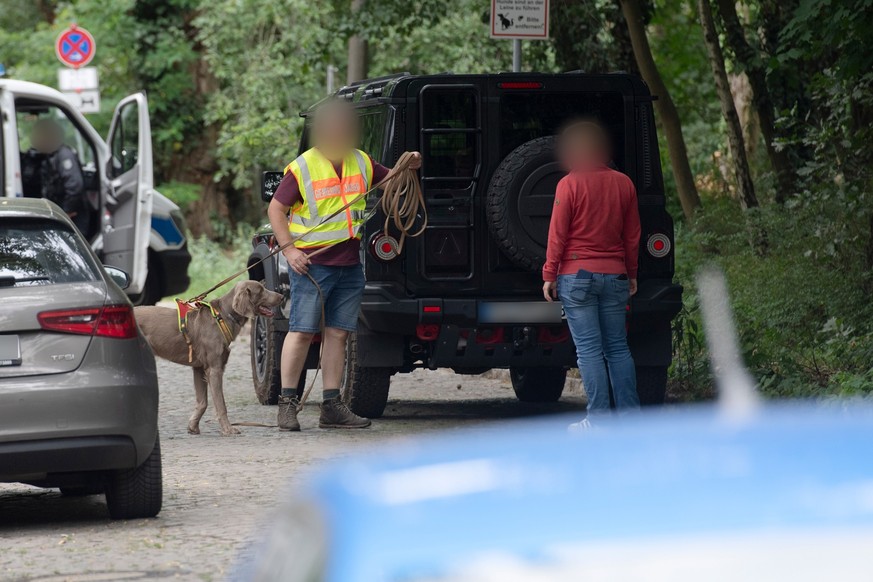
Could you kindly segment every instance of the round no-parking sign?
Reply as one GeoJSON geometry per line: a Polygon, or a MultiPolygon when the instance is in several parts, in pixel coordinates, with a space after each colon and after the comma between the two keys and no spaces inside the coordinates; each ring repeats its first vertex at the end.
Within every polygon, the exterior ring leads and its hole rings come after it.
{"type": "Polygon", "coordinates": [[[86,65],[93,59],[96,48],[95,42],[93,36],[86,30],[75,25],[72,25],[60,34],[56,42],[56,53],[60,61],[65,65],[72,68],[77,69],[86,65]]]}

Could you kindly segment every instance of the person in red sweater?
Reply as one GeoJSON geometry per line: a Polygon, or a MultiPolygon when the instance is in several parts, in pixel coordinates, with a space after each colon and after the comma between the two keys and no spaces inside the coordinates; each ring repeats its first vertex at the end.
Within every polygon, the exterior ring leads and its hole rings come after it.
{"type": "Polygon", "coordinates": [[[543,270],[543,293],[546,301],[561,300],[576,348],[578,365],[588,400],[588,417],[570,427],[574,430],[588,428],[590,418],[610,413],[609,390],[611,381],[616,410],[625,411],[639,408],[634,363],[626,339],[626,309],[630,296],[636,293],[640,224],[636,193],[633,183],[627,176],[606,166],[610,158],[608,136],[599,124],[581,120],[566,127],[559,138],[559,159],[569,172],[558,184],[550,224],[546,260],[543,270]]]}

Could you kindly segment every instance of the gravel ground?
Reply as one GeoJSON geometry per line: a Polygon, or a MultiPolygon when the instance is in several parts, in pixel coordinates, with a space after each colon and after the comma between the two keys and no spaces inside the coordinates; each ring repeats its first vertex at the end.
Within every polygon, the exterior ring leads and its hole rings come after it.
{"type": "MultiPolygon", "coordinates": [[[[583,409],[584,397],[578,381],[570,379],[562,401],[542,406],[517,402],[505,373],[490,373],[483,376],[459,376],[447,371],[422,371],[394,377],[386,414],[369,429],[332,431],[317,428],[319,385],[301,415],[302,433],[282,433],[270,428],[243,427],[241,437],[220,437],[210,406],[201,424],[201,436],[187,435],[186,423],[193,406],[191,370],[161,360],[158,367],[161,390],[161,429],[164,483],[164,508],[155,520],[110,521],[102,496],[63,498],[57,490],[44,490],[18,484],[0,484],[0,580],[55,582],[127,580],[158,580],[205,581],[222,579],[241,545],[253,536],[260,522],[288,489],[321,461],[350,455],[364,447],[380,447],[426,432],[426,438],[439,438],[439,433],[503,419],[583,409]]],[[[277,408],[258,405],[251,384],[248,334],[244,332],[234,345],[225,376],[225,392],[231,421],[275,424],[277,408]]]]}

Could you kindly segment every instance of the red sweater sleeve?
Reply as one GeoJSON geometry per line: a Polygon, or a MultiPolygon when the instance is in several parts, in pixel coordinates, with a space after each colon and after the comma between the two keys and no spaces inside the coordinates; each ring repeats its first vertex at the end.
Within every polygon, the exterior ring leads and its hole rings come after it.
{"type": "Polygon", "coordinates": [[[566,179],[562,179],[557,185],[555,198],[550,223],[545,264],[543,268],[543,281],[556,281],[568,237],[573,216],[572,198],[572,191],[566,179]]]}
{"type": "Polygon", "coordinates": [[[625,265],[629,279],[636,279],[638,272],[639,249],[641,230],[639,211],[637,198],[635,189],[632,182],[628,179],[627,182],[629,192],[627,198],[627,207],[625,208],[622,237],[624,248],[625,265]]]}

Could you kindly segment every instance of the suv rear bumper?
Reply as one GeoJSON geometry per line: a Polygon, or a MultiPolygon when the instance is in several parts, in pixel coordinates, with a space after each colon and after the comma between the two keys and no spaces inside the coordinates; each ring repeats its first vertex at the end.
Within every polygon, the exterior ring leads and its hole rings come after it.
{"type": "MultiPolygon", "coordinates": [[[[498,300],[503,298],[429,298],[411,299],[398,297],[388,288],[367,283],[361,307],[361,321],[371,332],[413,335],[418,324],[454,325],[461,327],[477,327],[485,324],[479,321],[478,310],[480,301],[498,300]],[[438,311],[427,312],[424,307],[439,308],[438,311]]],[[[668,281],[645,281],[640,284],[639,292],[631,300],[631,321],[658,320],[669,322],[681,311],[683,287],[668,281]]],[[[518,301],[528,300],[535,302],[538,298],[522,297],[512,299],[518,301]]],[[[526,325],[523,321],[514,325],[526,325]]],[[[535,321],[530,325],[538,325],[535,321]]]]}
{"type": "MultiPolygon", "coordinates": [[[[366,341],[358,343],[358,359],[367,366],[409,369],[418,361],[430,368],[480,369],[514,367],[563,367],[576,365],[575,347],[563,324],[524,321],[524,306],[519,306],[519,320],[511,324],[494,324],[480,321],[479,307],[481,303],[507,298],[482,297],[472,298],[428,298],[414,299],[397,297],[390,287],[368,284],[362,301],[360,335],[366,335],[366,341]],[[421,325],[438,327],[438,337],[431,341],[420,341],[417,328],[421,325]],[[482,334],[490,329],[490,337],[482,334]]],[[[669,366],[672,358],[671,321],[682,307],[682,287],[669,281],[648,280],[641,283],[639,291],[630,304],[628,341],[637,366],[669,366]]],[[[539,297],[511,297],[515,301],[530,301],[532,305],[543,305],[539,297]]]]}

